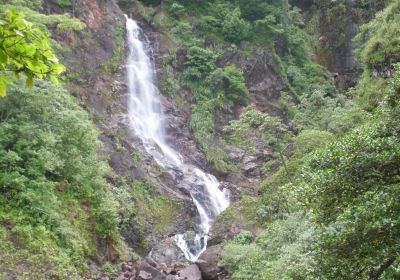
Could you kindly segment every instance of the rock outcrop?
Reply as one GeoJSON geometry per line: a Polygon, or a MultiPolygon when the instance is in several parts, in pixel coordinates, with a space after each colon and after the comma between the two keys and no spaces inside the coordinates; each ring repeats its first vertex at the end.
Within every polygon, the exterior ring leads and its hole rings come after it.
{"type": "Polygon", "coordinates": [[[219,280],[226,279],[226,276],[222,268],[218,264],[219,259],[222,253],[222,245],[216,245],[207,248],[200,256],[196,263],[200,270],[202,274],[203,280],[219,280]]]}

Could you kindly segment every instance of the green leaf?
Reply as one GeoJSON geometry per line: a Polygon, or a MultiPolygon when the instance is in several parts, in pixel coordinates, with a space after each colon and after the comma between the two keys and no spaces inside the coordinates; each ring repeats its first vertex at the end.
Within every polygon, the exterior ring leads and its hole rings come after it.
{"type": "Polygon", "coordinates": [[[3,97],[7,95],[6,85],[3,79],[3,77],[0,77],[0,97],[3,97]]]}
{"type": "Polygon", "coordinates": [[[0,48],[0,66],[1,64],[5,65],[7,64],[8,58],[7,54],[0,48]]]}

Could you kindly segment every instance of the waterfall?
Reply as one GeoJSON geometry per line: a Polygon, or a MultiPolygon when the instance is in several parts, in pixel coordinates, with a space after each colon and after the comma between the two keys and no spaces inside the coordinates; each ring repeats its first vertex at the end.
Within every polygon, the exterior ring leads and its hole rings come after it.
{"type": "Polygon", "coordinates": [[[147,42],[145,37],[142,31],[135,21],[126,16],[126,22],[128,53],[126,65],[129,95],[128,113],[131,125],[134,131],[141,140],[146,150],[156,161],[161,166],[173,172],[179,171],[183,175],[178,183],[182,184],[188,188],[192,199],[198,211],[201,222],[195,236],[191,236],[187,233],[177,234],[174,238],[177,245],[183,252],[186,258],[191,261],[195,261],[206,248],[207,244],[208,232],[215,217],[228,207],[229,201],[226,195],[219,188],[219,184],[216,178],[212,175],[204,172],[198,168],[190,164],[185,163],[181,155],[171,147],[168,144],[165,139],[165,124],[159,97],[159,91],[154,82],[154,66],[146,50],[147,42]]]}

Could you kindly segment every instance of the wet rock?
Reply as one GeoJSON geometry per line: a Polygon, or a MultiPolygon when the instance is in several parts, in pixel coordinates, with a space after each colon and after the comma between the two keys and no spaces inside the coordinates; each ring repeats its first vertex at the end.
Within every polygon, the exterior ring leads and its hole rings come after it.
{"type": "Polygon", "coordinates": [[[203,280],[201,272],[196,264],[193,264],[189,266],[182,270],[178,273],[181,278],[188,280],[203,280]]]}
{"type": "Polygon", "coordinates": [[[214,280],[218,279],[218,275],[220,275],[222,271],[222,270],[218,265],[218,261],[222,252],[222,246],[220,245],[216,245],[208,248],[200,255],[199,259],[195,262],[197,265],[202,274],[203,279],[206,280],[214,280]]]}
{"type": "Polygon", "coordinates": [[[185,257],[183,253],[177,246],[172,236],[163,239],[157,244],[152,248],[151,256],[154,260],[156,262],[160,264],[160,270],[164,270],[166,272],[170,273],[189,264],[185,257]]]}

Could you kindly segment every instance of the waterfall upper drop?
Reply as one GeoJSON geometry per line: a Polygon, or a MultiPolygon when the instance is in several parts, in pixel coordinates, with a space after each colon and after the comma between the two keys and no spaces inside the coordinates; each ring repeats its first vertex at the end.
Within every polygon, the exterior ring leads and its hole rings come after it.
{"type": "Polygon", "coordinates": [[[218,214],[225,210],[229,205],[229,201],[224,192],[219,189],[219,184],[216,178],[212,175],[206,173],[194,166],[184,162],[181,155],[168,145],[165,139],[165,126],[159,96],[159,91],[154,83],[155,70],[151,60],[145,49],[148,44],[143,44],[142,39],[146,43],[146,39],[140,28],[135,21],[126,16],[127,43],[129,51],[126,64],[129,96],[128,112],[131,125],[134,131],[141,140],[147,152],[163,167],[173,172],[179,171],[181,175],[178,184],[181,184],[189,190],[191,197],[198,211],[201,221],[196,236],[192,238],[185,234],[177,234],[175,237],[176,244],[180,247],[188,260],[195,261],[206,248],[207,244],[207,235],[210,229],[211,224],[218,214]]]}

